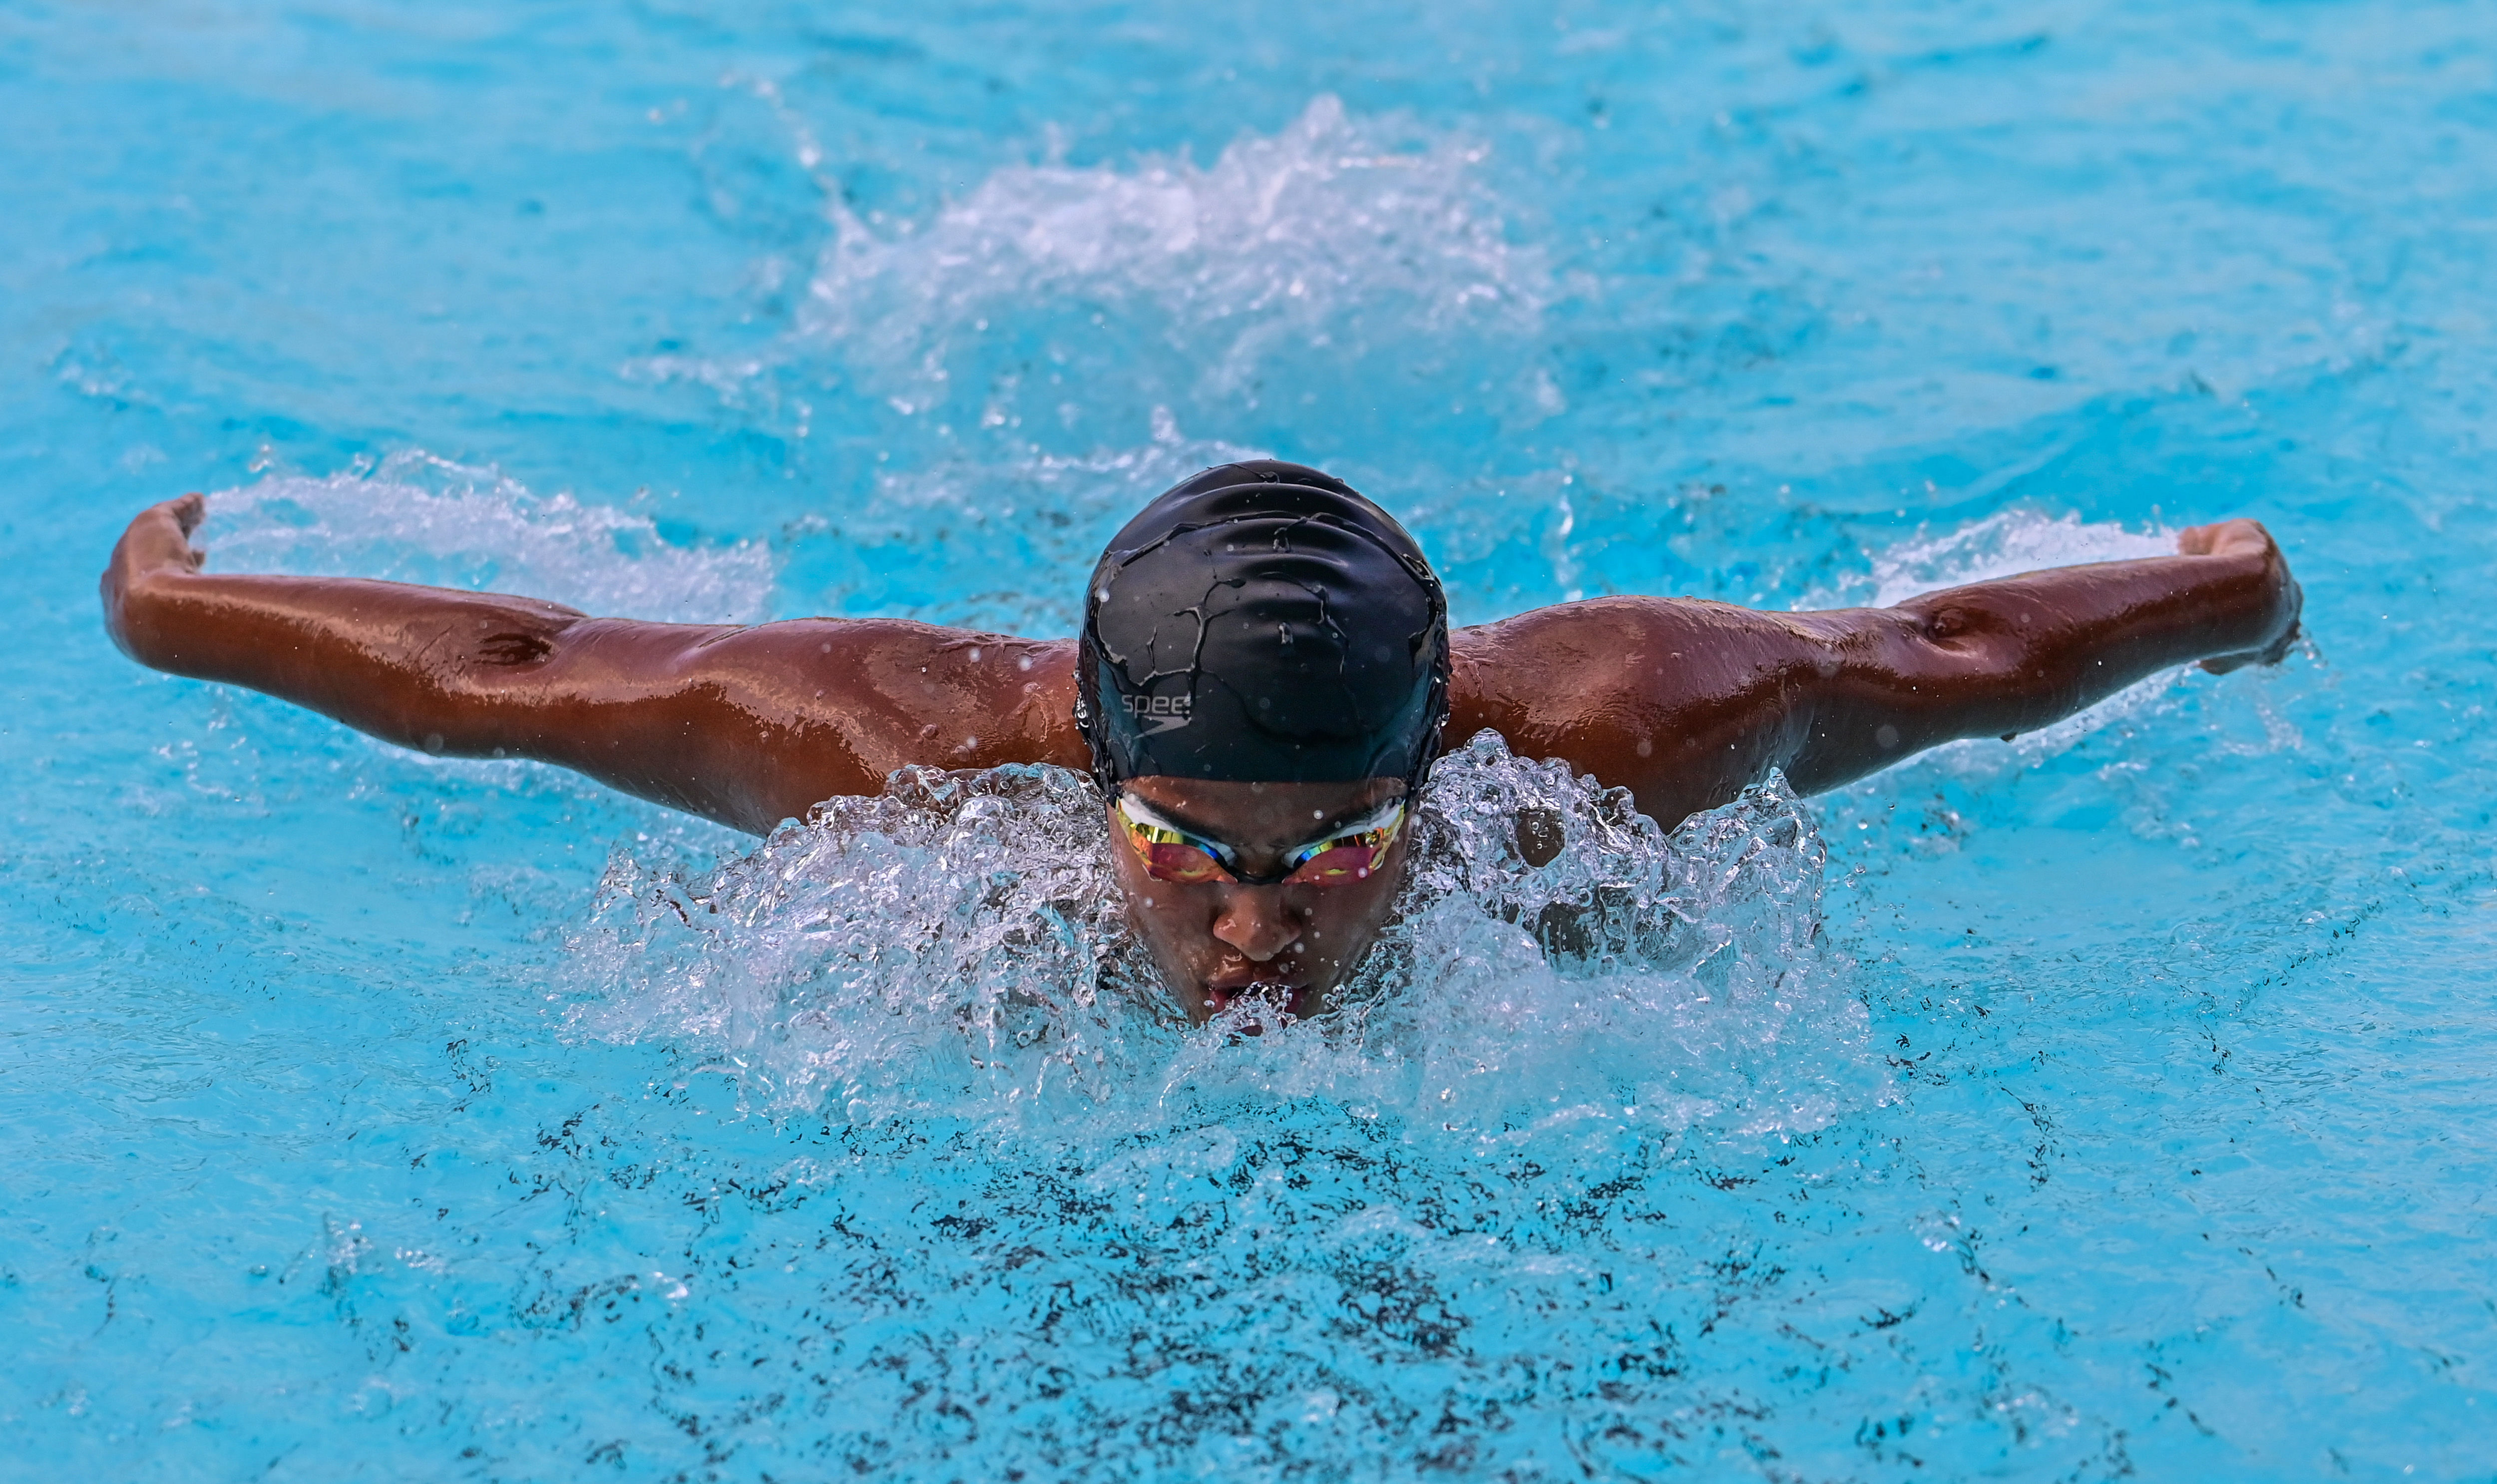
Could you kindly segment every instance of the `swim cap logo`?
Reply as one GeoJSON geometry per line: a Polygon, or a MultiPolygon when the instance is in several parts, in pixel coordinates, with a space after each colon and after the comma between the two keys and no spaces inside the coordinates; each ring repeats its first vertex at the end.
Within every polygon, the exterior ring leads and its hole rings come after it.
{"type": "Polygon", "coordinates": [[[1192,714],[1193,694],[1183,694],[1175,696],[1122,695],[1120,699],[1122,705],[1143,728],[1139,735],[1147,736],[1186,726],[1192,714]]]}

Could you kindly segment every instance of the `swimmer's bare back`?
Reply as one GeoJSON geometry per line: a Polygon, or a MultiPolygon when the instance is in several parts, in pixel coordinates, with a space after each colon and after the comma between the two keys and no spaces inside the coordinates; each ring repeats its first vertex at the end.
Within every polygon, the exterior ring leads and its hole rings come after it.
{"type": "MultiPolygon", "coordinates": [[[[126,654],[160,671],[260,689],[397,744],[444,755],[525,757],[563,766],[642,797],[759,834],[833,796],[873,794],[899,766],[1090,765],[1073,720],[1075,641],[1039,641],[889,619],[801,619],[748,626],[670,624],[590,616],[551,602],[374,581],[209,573],[188,539],[205,506],[194,493],[151,507],[122,536],[101,584],[109,632],[126,654]]],[[[1829,789],[1947,740],[2015,734],[2043,726],[2161,669],[2197,660],[2215,672],[2280,659],[2296,635],[2301,594],[2265,528],[2242,519],[2183,531],[2177,555],[2061,568],[1925,594],[1890,608],[1777,615],[1688,598],[1612,597],[1566,603],[1452,634],[1451,742],[1492,727],[1521,755],[1557,758],[1634,794],[1642,810],[1668,826],[1781,768],[1802,791],[1829,789]]]]}

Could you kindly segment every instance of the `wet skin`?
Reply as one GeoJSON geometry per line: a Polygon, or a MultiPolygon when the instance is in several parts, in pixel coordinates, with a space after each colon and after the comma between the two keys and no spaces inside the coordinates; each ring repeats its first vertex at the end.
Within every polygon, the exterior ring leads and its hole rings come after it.
{"type": "MultiPolygon", "coordinates": [[[[814,618],[741,627],[598,618],[541,600],[370,581],[209,573],[189,539],[205,504],[189,494],[139,514],[119,542],[101,583],[108,630],[125,653],[153,668],[276,694],[391,742],[443,755],[526,757],[571,768],[616,788],[759,834],[833,796],[872,794],[908,763],[965,770],[1029,762],[1087,770],[1090,755],[1073,721],[1075,644],[948,629],[904,620],[814,618]]],[[[2183,531],[2177,555],[2061,568],[1921,595],[1891,608],[1778,615],[1692,599],[1624,596],[1559,605],[1452,633],[1451,741],[1497,729],[1519,755],[1561,758],[1608,785],[1626,786],[1662,825],[1726,802],[1776,767],[1806,793],[1835,787],[1942,742],[2036,730],[2161,669],[2197,660],[2215,672],[2280,659],[2296,635],[2301,594],[2272,538],[2257,521],[2235,520],[2183,531]]],[[[1403,869],[1401,841],[1394,869],[1357,888],[1158,887],[1119,849],[1131,918],[1193,1017],[1264,972],[1311,1007],[1375,935],[1403,869]]],[[[1140,796],[1217,838],[1273,852],[1310,839],[1292,813],[1340,817],[1359,801],[1287,791],[1371,785],[1217,784],[1140,779],[1140,796]]]]}
{"type": "MultiPolygon", "coordinates": [[[[1151,877],[1114,814],[1112,824],[1113,869],[1125,900],[1129,923],[1151,951],[1166,985],[1192,1021],[1202,1024],[1249,992],[1286,1015],[1305,1018],[1325,1009],[1329,995],[1359,963],[1385,923],[1405,871],[1409,828],[1401,833],[1367,879],[1338,884],[1177,884],[1151,877]]],[[[1311,841],[1405,791],[1401,779],[1321,783],[1258,783],[1153,776],[1128,780],[1127,790],[1172,821],[1239,848],[1243,870],[1251,875],[1273,874],[1283,852],[1311,841]]]]}

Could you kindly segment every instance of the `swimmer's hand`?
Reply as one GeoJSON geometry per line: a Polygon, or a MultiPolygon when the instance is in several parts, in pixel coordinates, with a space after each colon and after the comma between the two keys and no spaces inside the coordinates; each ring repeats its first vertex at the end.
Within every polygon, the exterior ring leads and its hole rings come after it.
{"type": "Polygon", "coordinates": [[[189,539],[205,515],[205,501],[202,494],[193,492],[150,506],[132,521],[117,544],[100,584],[108,632],[123,653],[142,659],[141,638],[132,631],[137,608],[133,597],[152,580],[168,576],[186,576],[200,571],[205,553],[194,547],[189,539]]]}
{"type": "Polygon", "coordinates": [[[2261,565],[2265,577],[2285,600],[2286,619],[2276,638],[2261,647],[2205,658],[2199,662],[2202,669],[2220,675],[2250,664],[2273,665],[2281,661],[2301,635],[2302,594],[2272,536],[2262,524],[2251,519],[2235,519],[2184,529],[2178,536],[2178,552],[2183,555],[2255,560],[2261,565]]]}

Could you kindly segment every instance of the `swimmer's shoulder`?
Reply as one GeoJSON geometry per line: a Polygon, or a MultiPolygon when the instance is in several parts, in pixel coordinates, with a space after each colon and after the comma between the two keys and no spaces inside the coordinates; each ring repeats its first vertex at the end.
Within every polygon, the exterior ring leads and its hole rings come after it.
{"type": "Polygon", "coordinates": [[[1783,617],[1703,598],[1612,595],[1546,606],[1489,623],[1452,631],[1452,702],[1462,706],[1468,699],[1532,705],[1562,695],[1580,696],[1635,680],[1642,692],[1653,692],[1660,671],[1708,669],[1728,647],[1749,648],[1781,630],[1783,617]]]}
{"type": "MultiPolygon", "coordinates": [[[[1652,757],[1639,743],[1662,735],[1738,737],[1737,752],[1745,752],[1751,735],[1781,707],[1822,650],[1827,616],[1765,613],[1706,599],[1624,595],[1559,604],[1452,633],[1450,737],[1462,739],[1485,727],[1501,732],[1520,753],[1567,757],[1601,774],[1605,760],[1652,757]]],[[[1623,779],[1656,765],[1622,763],[1623,779]]]]}
{"type": "Polygon", "coordinates": [[[1548,607],[1453,633],[1449,738],[1458,742],[1489,728],[1521,756],[1561,759],[1608,786],[1629,787],[1643,811],[1669,826],[1694,811],[1724,803],[1770,767],[1804,713],[1793,705],[1816,669],[1818,616],[1764,613],[1699,598],[1608,596],[1548,607]]]}
{"type": "Polygon", "coordinates": [[[833,728],[867,767],[879,772],[910,764],[958,769],[1037,762],[1083,769],[1090,760],[1073,721],[1075,644],[931,624],[911,619],[813,617],[787,620],[738,631],[706,647],[776,692],[774,705],[803,733],[833,728]]]}

